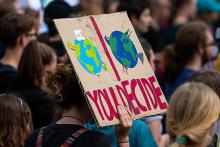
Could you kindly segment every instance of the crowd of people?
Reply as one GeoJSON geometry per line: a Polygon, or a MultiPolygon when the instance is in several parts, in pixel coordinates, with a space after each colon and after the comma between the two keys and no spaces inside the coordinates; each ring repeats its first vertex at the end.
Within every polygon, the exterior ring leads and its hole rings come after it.
{"type": "Polygon", "coordinates": [[[18,0],[0,0],[0,147],[70,147],[74,146],[79,147],[151,147],[220,147],[220,60],[219,44],[220,38],[220,0],[80,0],[73,6],[64,0],[54,0],[39,10],[34,10],[27,6],[22,8],[18,0]],[[157,78],[169,105],[166,114],[146,117],[136,120],[132,120],[132,112],[123,106],[116,106],[118,111],[120,124],[100,128],[96,126],[94,119],[87,103],[61,39],[54,24],[53,19],[64,18],[69,18],[108,13],[120,12],[126,11],[151,66],[157,78]],[[48,28],[46,32],[39,31],[44,22],[48,28]]]}

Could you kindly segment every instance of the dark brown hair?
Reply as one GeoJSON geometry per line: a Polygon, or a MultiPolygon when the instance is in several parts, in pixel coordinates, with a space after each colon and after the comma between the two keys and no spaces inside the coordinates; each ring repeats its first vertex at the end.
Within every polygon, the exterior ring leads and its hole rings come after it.
{"type": "Polygon", "coordinates": [[[46,80],[47,88],[49,88],[52,92],[54,95],[55,100],[56,102],[62,109],[67,110],[71,107],[74,106],[78,106],[76,107],[80,108],[86,104],[82,90],[78,82],[72,67],[71,65],[58,64],[56,69],[54,73],[49,71],[46,80]]]}
{"type": "Polygon", "coordinates": [[[132,15],[133,16],[138,19],[139,19],[141,15],[144,11],[146,9],[150,9],[150,5],[148,1],[138,0],[129,0],[125,1],[120,1],[118,8],[118,11],[127,11],[128,16],[131,20],[132,15]]]}
{"type": "Polygon", "coordinates": [[[16,10],[12,4],[6,4],[2,2],[0,2],[0,19],[5,15],[11,12],[14,12],[16,10]]]}
{"type": "Polygon", "coordinates": [[[54,53],[55,55],[55,51],[52,48],[45,44],[41,43],[36,40],[31,40],[25,48],[19,64],[18,66],[17,75],[17,83],[18,85],[35,86],[39,87],[43,86],[43,78],[45,74],[44,65],[48,65],[51,63],[53,56],[54,53]]]}
{"type": "Polygon", "coordinates": [[[171,26],[175,18],[178,13],[179,10],[185,5],[189,4],[194,0],[171,0],[172,7],[171,8],[171,16],[169,20],[169,23],[171,26]]]}
{"type": "Polygon", "coordinates": [[[31,30],[34,25],[34,23],[33,19],[29,16],[24,14],[20,14],[16,12],[12,12],[4,16],[0,19],[0,41],[4,46],[9,47],[13,47],[16,45],[18,37],[22,35],[28,34],[27,33],[31,30]]]}
{"type": "Polygon", "coordinates": [[[171,83],[175,80],[177,76],[187,63],[191,61],[194,57],[196,53],[198,50],[199,46],[204,47],[206,46],[207,42],[207,37],[206,33],[209,29],[207,25],[204,23],[199,21],[195,21],[187,24],[180,29],[177,33],[174,45],[170,46],[168,46],[165,50],[165,71],[164,76],[166,82],[171,83]]]}
{"type": "Polygon", "coordinates": [[[220,73],[216,71],[201,71],[199,72],[198,72],[194,74],[190,77],[188,81],[193,82],[200,82],[205,84],[209,86],[212,90],[216,92],[216,93],[220,98],[220,73]]]}
{"type": "Polygon", "coordinates": [[[27,104],[21,99],[13,95],[7,94],[1,94],[0,97],[0,143],[0,147],[22,147],[27,136],[32,130],[32,121],[31,112],[27,104]]]}

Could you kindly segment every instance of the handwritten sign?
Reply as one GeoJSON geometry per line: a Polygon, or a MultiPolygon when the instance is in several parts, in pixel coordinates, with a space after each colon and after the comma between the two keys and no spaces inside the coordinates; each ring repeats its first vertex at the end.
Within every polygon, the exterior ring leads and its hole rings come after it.
{"type": "Polygon", "coordinates": [[[166,111],[168,105],[163,94],[140,43],[130,21],[125,12],[120,13],[106,14],[95,16],[91,16],[79,18],[55,19],[54,21],[70,58],[83,89],[87,101],[92,111],[97,124],[100,126],[114,125],[119,123],[117,111],[116,109],[117,105],[121,104],[125,106],[134,114],[133,119],[137,119],[143,117],[163,113],[166,111]]]}

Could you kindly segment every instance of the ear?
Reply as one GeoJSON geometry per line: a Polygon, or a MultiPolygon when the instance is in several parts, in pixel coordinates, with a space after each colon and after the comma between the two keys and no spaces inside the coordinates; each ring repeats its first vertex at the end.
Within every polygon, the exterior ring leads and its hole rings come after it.
{"type": "Polygon", "coordinates": [[[205,50],[203,46],[200,44],[199,45],[197,49],[197,53],[199,54],[203,54],[205,50]]]}
{"type": "Polygon", "coordinates": [[[24,35],[22,35],[18,37],[17,42],[20,46],[25,46],[25,44],[26,40],[25,42],[26,39],[24,35]]]}

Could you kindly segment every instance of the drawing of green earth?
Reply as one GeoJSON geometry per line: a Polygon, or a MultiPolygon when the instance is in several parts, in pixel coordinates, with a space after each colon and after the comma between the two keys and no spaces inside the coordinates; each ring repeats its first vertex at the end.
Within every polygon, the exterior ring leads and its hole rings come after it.
{"type": "MultiPolygon", "coordinates": [[[[84,69],[91,74],[95,74],[95,75],[99,74],[102,68],[102,63],[100,55],[97,50],[97,49],[94,44],[90,39],[79,39],[81,40],[75,39],[74,43],[73,45],[76,56],[79,62],[84,69]]],[[[70,44],[72,43],[68,42],[68,46],[70,47],[71,46],[70,44]]]]}

